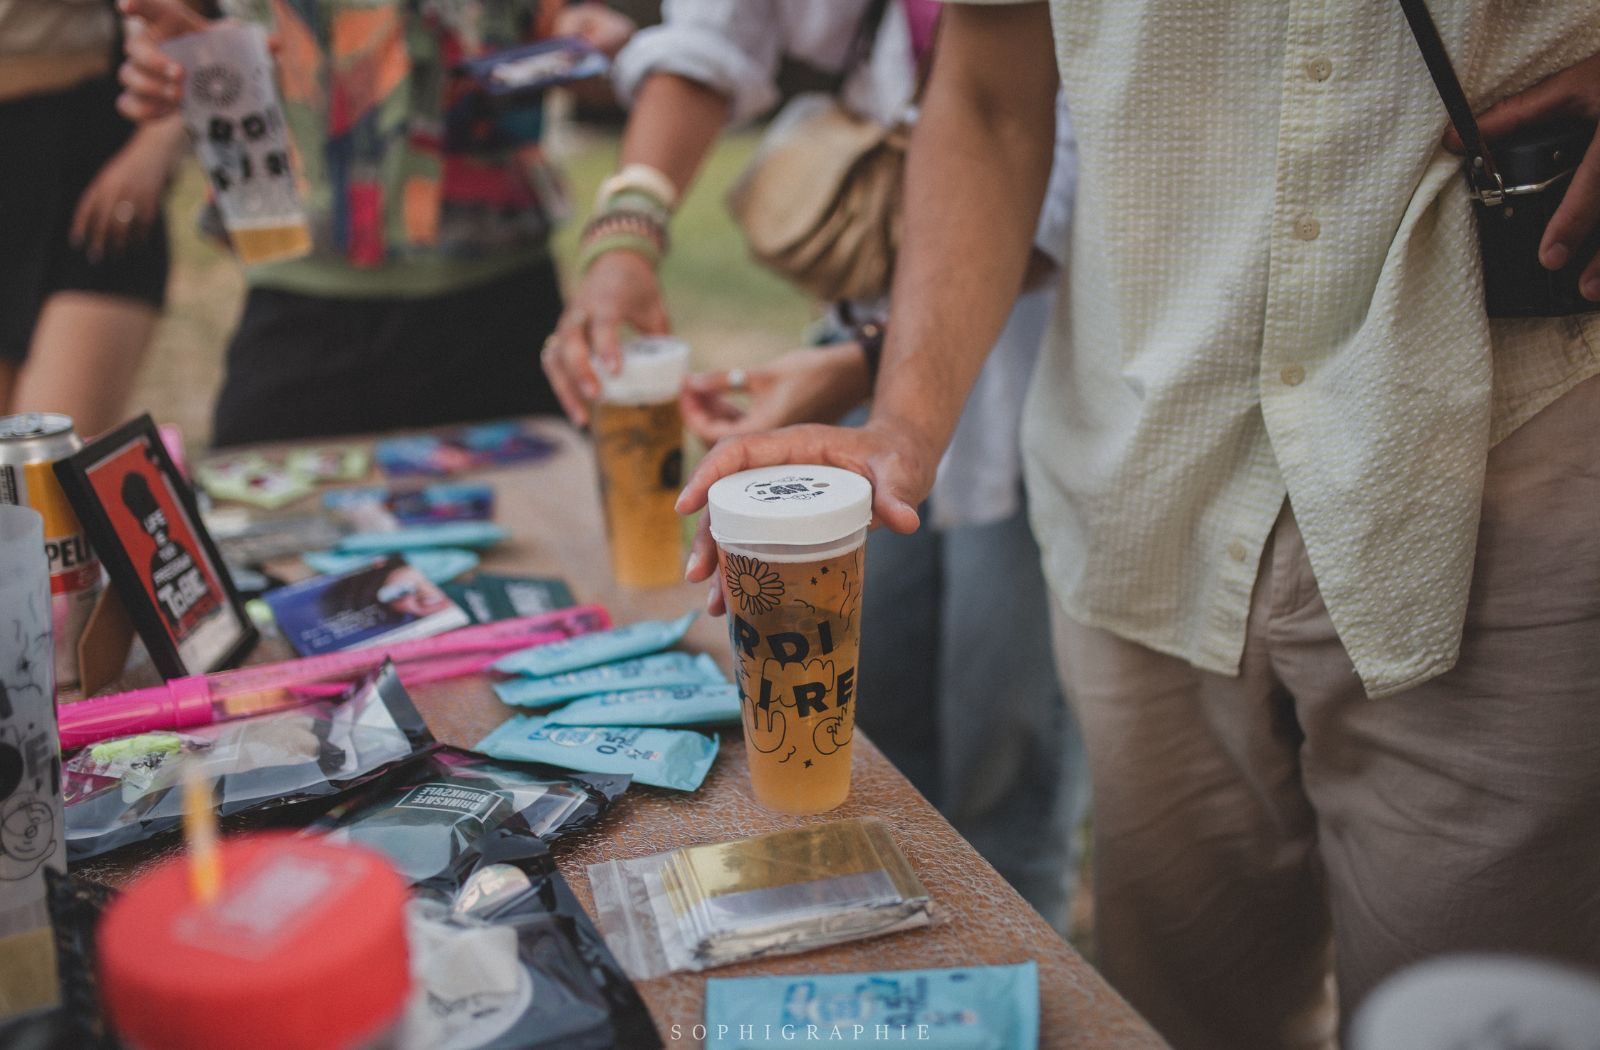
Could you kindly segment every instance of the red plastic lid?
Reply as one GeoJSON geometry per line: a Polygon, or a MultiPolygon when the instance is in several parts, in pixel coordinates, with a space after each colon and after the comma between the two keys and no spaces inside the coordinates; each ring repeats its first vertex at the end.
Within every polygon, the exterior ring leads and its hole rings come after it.
{"type": "Polygon", "coordinates": [[[406,885],[385,858],[369,850],[280,833],[230,839],[221,845],[222,889],[214,902],[202,904],[191,895],[187,857],[169,861],[135,883],[108,908],[98,934],[101,994],[111,1021],[123,1039],[146,1050],[347,1050],[384,1033],[403,1011],[410,985],[405,919],[406,885]]]}

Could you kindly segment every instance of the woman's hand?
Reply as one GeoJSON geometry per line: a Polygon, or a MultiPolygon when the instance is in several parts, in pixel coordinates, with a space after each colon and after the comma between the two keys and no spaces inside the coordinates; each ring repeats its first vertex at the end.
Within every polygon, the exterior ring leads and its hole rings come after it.
{"type": "Polygon", "coordinates": [[[637,29],[636,23],[629,17],[604,3],[588,2],[568,5],[560,10],[554,22],[554,33],[559,36],[577,36],[610,58],[615,58],[637,29]]]}
{"type": "Polygon", "coordinates": [[[871,395],[871,381],[865,357],[857,343],[849,342],[824,347],[796,349],[763,366],[747,370],[701,373],[688,377],[680,401],[687,428],[710,445],[727,436],[754,433],[799,423],[834,423],[871,395]],[[747,407],[740,408],[727,395],[745,392],[751,397],[747,407]]]}
{"type": "Polygon", "coordinates": [[[178,36],[205,28],[210,22],[179,0],[118,0],[118,7],[124,18],[125,52],[126,58],[118,73],[124,89],[117,101],[118,111],[134,122],[144,122],[162,119],[176,113],[184,74],[181,65],[162,53],[159,45],[178,36]]]}
{"type": "Polygon", "coordinates": [[[646,335],[665,335],[671,329],[652,262],[636,252],[616,248],[597,257],[583,275],[556,328],[541,352],[541,363],[565,412],[576,426],[587,424],[590,404],[600,396],[600,384],[590,360],[592,356],[613,375],[620,369],[622,332],[625,325],[646,335]]]}
{"type": "Polygon", "coordinates": [[[68,237],[73,245],[82,249],[92,263],[120,255],[138,245],[150,232],[158,218],[161,199],[167,187],[178,145],[184,132],[176,117],[141,127],[115,155],[110,158],[79,199],[68,237]]]}

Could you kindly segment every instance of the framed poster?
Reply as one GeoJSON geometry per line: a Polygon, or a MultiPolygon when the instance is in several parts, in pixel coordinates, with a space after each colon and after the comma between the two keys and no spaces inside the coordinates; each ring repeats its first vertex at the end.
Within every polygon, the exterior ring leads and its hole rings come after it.
{"type": "Polygon", "coordinates": [[[259,636],[199,515],[191,488],[174,466],[149,415],[144,414],[57,463],[56,472],[158,670],[167,679],[205,673],[237,664],[255,643],[259,636]]]}

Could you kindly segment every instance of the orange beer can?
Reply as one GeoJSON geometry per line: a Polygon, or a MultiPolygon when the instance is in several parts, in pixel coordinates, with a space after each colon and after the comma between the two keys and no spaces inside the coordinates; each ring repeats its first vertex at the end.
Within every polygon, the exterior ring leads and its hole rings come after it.
{"type": "Polygon", "coordinates": [[[100,562],[56,478],[53,464],[83,447],[70,417],[56,413],[28,413],[0,417],[0,503],[31,507],[43,517],[45,548],[50,573],[56,690],[79,685],[78,642],[104,585],[100,562]]]}

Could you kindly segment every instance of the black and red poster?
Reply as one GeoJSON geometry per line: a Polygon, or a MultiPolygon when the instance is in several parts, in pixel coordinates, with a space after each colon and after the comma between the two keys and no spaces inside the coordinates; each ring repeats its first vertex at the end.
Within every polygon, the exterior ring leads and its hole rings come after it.
{"type": "Polygon", "coordinates": [[[190,487],[173,465],[148,414],[98,440],[56,465],[62,485],[105,563],[111,579],[159,670],[168,678],[207,672],[236,663],[257,637],[215,547],[201,523],[190,487]]]}

